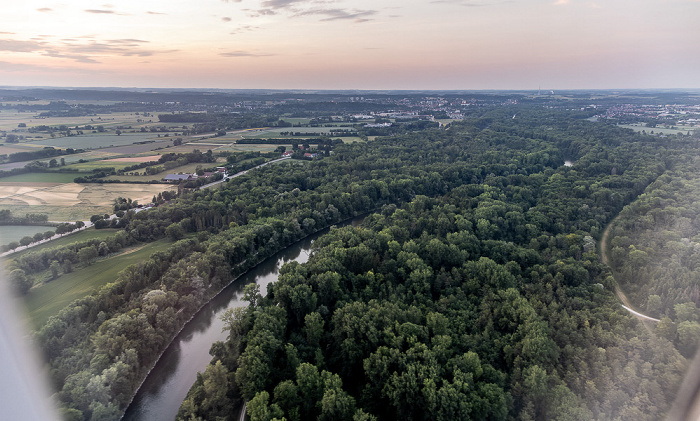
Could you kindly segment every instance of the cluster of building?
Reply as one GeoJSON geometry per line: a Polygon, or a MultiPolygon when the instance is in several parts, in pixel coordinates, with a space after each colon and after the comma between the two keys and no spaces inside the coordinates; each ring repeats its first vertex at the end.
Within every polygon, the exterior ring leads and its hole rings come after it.
{"type": "MultiPolygon", "coordinates": [[[[303,155],[303,157],[308,158],[316,158],[318,155],[318,153],[305,152],[303,155]]],[[[293,157],[291,156],[295,153],[292,151],[286,151],[280,156],[285,157],[293,157]]],[[[304,148],[299,148],[302,149],[304,148]]]]}
{"type": "Polygon", "coordinates": [[[601,116],[607,118],[611,118],[631,116],[647,118],[675,119],[678,125],[684,125],[697,124],[700,120],[700,105],[659,104],[648,104],[644,105],[628,104],[620,104],[607,108],[601,116]]]}
{"type": "Polygon", "coordinates": [[[207,178],[217,173],[222,173],[225,177],[227,172],[225,167],[216,167],[216,171],[212,172],[205,172],[201,175],[197,175],[196,173],[188,174],[169,174],[164,177],[163,180],[173,182],[188,181],[195,180],[199,178],[207,178]]]}

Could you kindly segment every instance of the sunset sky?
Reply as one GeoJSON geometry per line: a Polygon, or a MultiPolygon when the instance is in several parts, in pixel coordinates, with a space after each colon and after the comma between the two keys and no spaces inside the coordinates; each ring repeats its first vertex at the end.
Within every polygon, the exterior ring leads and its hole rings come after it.
{"type": "Polygon", "coordinates": [[[38,1],[7,1],[0,10],[0,85],[228,88],[382,89],[538,89],[591,88],[700,88],[700,0],[422,0],[122,0],[107,4],[92,0],[38,1]]]}

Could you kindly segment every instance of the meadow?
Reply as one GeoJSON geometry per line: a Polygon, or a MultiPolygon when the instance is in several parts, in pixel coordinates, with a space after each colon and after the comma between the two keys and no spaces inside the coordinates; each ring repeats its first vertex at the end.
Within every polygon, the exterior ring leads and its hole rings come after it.
{"type": "Polygon", "coordinates": [[[138,144],[131,144],[119,146],[109,147],[99,150],[102,152],[111,153],[114,157],[119,156],[130,156],[134,154],[151,154],[155,151],[167,149],[167,152],[175,152],[171,149],[172,145],[172,138],[160,138],[162,139],[154,143],[138,144]]]}
{"type": "MultiPolygon", "coordinates": [[[[265,153],[274,151],[279,145],[247,144],[243,145],[233,144],[229,144],[216,149],[216,152],[250,152],[257,151],[265,153]]],[[[282,145],[288,148],[291,147],[288,145],[282,145]]]]}
{"type": "MultiPolygon", "coordinates": [[[[330,129],[335,127],[285,127],[283,128],[271,128],[245,132],[242,135],[243,138],[268,138],[301,139],[299,140],[314,136],[320,136],[321,133],[328,133],[330,129]],[[284,136],[279,133],[284,132],[293,132],[312,133],[315,135],[289,136],[284,136]]],[[[348,127],[336,127],[339,129],[353,129],[348,127]]]]}
{"type": "MultiPolygon", "coordinates": [[[[103,286],[116,280],[120,271],[130,265],[145,260],[153,253],[167,248],[172,243],[165,238],[152,243],[137,246],[126,249],[118,254],[101,259],[90,265],[77,269],[70,273],[60,275],[57,279],[35,286],[24,298],[30,322],[33,327],[39,328],[52,316],[56,314],[63,308],[75,300],[86,296],[103,286]]],[[[43,275],[48,278],[48,272],[43,275]]]]}
{"type": "Polygon", "coordinates": [[[108,160],[98,160],[80,163],[74,163],[60,168],[76,172],[92,172],[92,170],[99,168],[112,167],[117,170],[134,165],[134,163],[132,162],[115,161],[112,159],[108,160]]]}
{"type": "Polygon", "coordinates": [[[34,141],[30,144],[42,146],[52,146],[58,148],[93,149],[130,145],[136,142],[155,141],[165,140],[157,136],[157,134],[148,132],[144,133],[139,132],[135,133],[125,132],[118,136],[113,132],[106,132],[104,133],[93,133],[74,136],[50,138],[34,141]]]}
{"type": "Polygon", "coordinates": [[[0,198],[3,192],[8,190],[2,188],[8,183],[49,183],[53,184],[58,183],[72,183],[75,178],[84,175],[76,172],[47,172],[43,173],[29,173],[21,174],[0,178],[0,198]]]}
{"type": "Polygon", "coordinates": [[[109,162],[127,162],[131,164],[147,162],[152,161],[156,161],[163,155],[145,155],[147,156],[126,157],[109,159],[104,161],[109,162]]]}

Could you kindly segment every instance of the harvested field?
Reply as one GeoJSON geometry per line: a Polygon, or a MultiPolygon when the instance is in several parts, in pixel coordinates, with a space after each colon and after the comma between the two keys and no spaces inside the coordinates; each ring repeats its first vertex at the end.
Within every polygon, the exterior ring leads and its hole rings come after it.
{"type": "MultiPolygon", "coordinates": [[[[205,152],[209,149],[213,150],[218,150],[216,146],[207,146],[202,144],[194,143],[184,143],[179,146],[172,146],[167,148],[164,152],[171,153],[189,153],[196,149],[201,151],[205,152]]],[[[223,146],[222,144],[218,146],[223,146]]]]}
{"type": "Polygon", "coordinates": [[[253,151],[268,152],[274,151],[278,146],[286,146],[291,149],[289,145],[278,145],[256,144],[242,144],[244,145],[230,144],[232,145],[227,145],[217,148],[217,152],[249,152],[253,151]]]}
{"type": "Polygon", "coordinates": [[[0,144],[0,154],[11,154],[20,152],[24,152],[33,150],[35,149],[21,146],[9,146],[6,144],[0,144]]]}
{"type": "Polygon", "coordinates": [[[34,183],[29,184],[11,183],[0,183],[0,209],[10,209],[14,214],[35,213],[49,213],[49,220],[67,220],[88,219],[92,215],[98,213],[111,213],[114,200],[118,197],[130,198],[141,203],[149,203],[152,197],[165,190],[174,190],[174,186],[159,184],[152,185],[142,184],[81,184],[71,183],[55,184],[45,183],[41,185],[34,183]]]}
{"type": "Polygon", "coordinates": [[[140,163],[152,161],[156,161],[163,155],[148,155],[150,156],[130,157],[114,158],[112,159],[104,160],[104,162],[119,162],[140,163]]]}
{"type": "Polygon", "coordinates": [[[29,183],[12,182],[8,182],[2,181],[0,184],[0,199],[6,198],[17,195],[21,195],[35,191],[38,189],[41,189],[51,187],[55,187],[61,185],[61,183],[37,183],[33,182],[29,183]]]}

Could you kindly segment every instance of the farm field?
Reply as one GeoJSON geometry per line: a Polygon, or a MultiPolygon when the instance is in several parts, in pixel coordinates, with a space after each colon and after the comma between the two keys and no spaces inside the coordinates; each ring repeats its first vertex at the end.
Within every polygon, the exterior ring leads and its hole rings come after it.
{"type": "Polygon", "coordinates": [[[207,150],[218,151],[222,148],[231,145],[235,143],[234,141],[218,143],[215,143],[207,141],[200,142],[190,142],[186,145],[191,149],[186,152],[189,152],[195,149],[200,150],[198,151],[206,152],[207,150]]]}
{"type": "Polygon", "coordinates": [[[72,183],[75,178],[85,174],[74,172],[48,172],[46,173],[29,173],[21,174],[0,178],[0,198],[5,191],[4,186],[7,183],[48,183],[52,184],[61,183],[72,183]]]}
{"type": "Polygon", "coordinates": [[[111,153],[117,155],[146,154],[152,154],[152,151],[167,149],[167,152],[175,152],[172,147],[172,138],[167,139],[163,139],[154,143],[138,144],[134,144],[110,147],[99,150],[103,152],[111,153]]]}
{"type": "Polygon", "coordinates": [[[104,133],[88,134],[76,136],[63,137],[51,139],[46,139],[30,142],[34,145],[45,146],[51,146],[59,148],[92,149],[130,145],[135,142],[154,141],[162,140],[162,138],[158,138],[157,134],[148,132],[146,133],[123,133],[119,136],[112,132],[106,132],[104,133]]]}
{"type": "MultiPolygon", "coordinates": [[[[101,114],[89,116],[69,117],[36,117],[37,114],[29,112],[5,111],[0,113],[0,130],[5,130],[9,131],[17,128],[19,123],[25,123],[28,128],[43,125],[65,125],[71,127],[78,125],[82,126],[87,124],[96,126],[101,125],[107,128],[117,125],[129,125],[136,126],[144,124],[154,124],[158,122],[156,116],[150,117],[145,117],[128,112],[123,112],[107,114],[101,114]],[[139,119],[146,119],[146,121],[139,123],[139,119]]],[[[46,104],[46,101],[32,101],[31,104],[46,104]]]]}
{"type": "Polygon", "coordinates": [[[152,161],[156,161],[163,155],[148,155],[146,156],[128,157],[116,158],[105,160],[105,162],[126,162],[131,164],[147,162],[152,161]]]}
{"type": "MultiPolygon", "coordinates": [[[[162,150],[163,153],[189,153],[196,149],[205,152],[209,149],[216,150],[216,147],[210,147],[202,145],[198,145],[197,143],[184,143],[179,146],[168,146],[161,149],[150,149],[154,151],[158,150],[159,153],[162,150]]],[[[139,146],[138,144],[133,146],[139,146]]],[[[169,144],[172,145],[172,143],[169,144]]]]}
{"type": "MultiPolygon", "coordinates": [[[[59,238],[50,241],[12,254],[10,258],[14,259],[19,257],[28,252],[33,252],[63,246],[74,243],[94,239],[104,239],[114,234],[120,230],[107,228],[98,230],[94,228],[89,228],[87,229],[76,232],[65,234],[59,238]]],[[[53,230],[53,228],[47,228],[45,231],[53,230]]]]}
{"type": "Polygon", "coordinates": [[[32,225],[28,226],[24,225],[2,225],[0,228],[0,245],[6,245],[13,241],[17,241],[26,236],[32,236],[37,233],[43,233],[47,231],[52,231],[56,228],[49,226],[42,226],[32,225]]]}
{"type": "Polygon", "coordinates": [[[13,145],[11,146],[7,144],[4,144],[0,143],[0,154],[6,154],[8,155],[13,153],[30,151],[34,149],[33,148],[22,145],[13,145]]]}
{"type": "MultiPolygon", "coordinates": [[[[192,173],[196,171],[197,167],[207,168],[218,164],[212,163],[191,163],[185,165],[162,171],[156,174],[149,175],[112,175],[105,178],[105,180],[137,181],[152,181],[150,180],[161,181],[167,174],[188,173],[192,173]]],[[[163,187],[158,191],[162,191],[171,185],[157,184],[163,187]]],[[[141,169],[136,172],[143,174],[144,170],[141,169]]],[[[142,203],[144,202],[138,201],[142,203]]]]}
{"type": "MultiPolygon", "coordinates": [[[[51,159],[55,159],[59,162],[62,157],[65,160],[66,164],[76,163],[80,160],[95,160],[116,157],[123,155],[118,153],[106,151],[105,148],[101,150],[92,150],[82,153],[56,156],[51,158],[38,159],[41,162],[48,163],[51,159]]],[[[23,168],[29,161],[23,161],[21,162],[13,162],[2,164],[0,164],[0,170],[6,171],[15,168],[23,168]]],[[[26,148],[21,151],[33,150],[35,148],[26,148]]]]}
{"type": "Polygon", "coordinates": [[[81,163],[76,163],[70,164],[62,168],[77,172],[90,172],[93,170],[98,168],[111,167],[115,168],[117,170],[133,165],[133,162],[122,162],[110,160],[97,160],[81,163]]]}
{"type": "MultiPolygon", "coordinates": [[[[318,136],[322,133],[327,133],[334,127],[287,127],[285,128],[272,128],[247,132],[241,135],[244,138],[263,138],[276,137],[288,139],[304,139],[315,135],[301,136],[283,136],[279,134],[282,132],[290,132],[313,133],[318,136]]],[[[343,127],[344,128],[337,127],[340,129],[352,129],[343,127]]]]}
{"type": "Polygon", "coordinates": [[[167,248],[172,243],[166,239],[162,239],[149,244],[132,247],[124,250],[118,254],[98,261],[91,265],[78,269],[71,273],[65,274],[50,282],[32,288],[24,299],[27,308],[29,321],[35,327],[40,327],[53,315],[57,314],[61,309],[75,300],[84,297],[108,283],[113,282],[117,279],[119,272],[129,265],[145,260],[153,253],[167,248]]]}
{"type": "Polygon", "coordinates": [[[647,127],[643,124],[630,124],[626,125],[618,125],[619,127],[628,128],[633,130],[639,132],[645,131],[647,134],[651,134],[652,130],[655,134],[661,133],[667,135],[675,135],[679,133],[685,134],[689,131],[693,132],[693,131],[699,129],[696,127],[689,127],[679,126],[678,128],[674,129],[659,127],[647,127]]]}
{"type": "Polygon", "coordinates": [[[7,183],[0,180],[0,209],[9,209],[13,214],[22,215],[26,213],[47,213],[50,221],[65,221],[88,220],[92,214],[111,213],[114,200],[119,196],[136,200],[141,203],[148,203],[154,195],[166,190],[175,190],[174,186],[159,184],[150,185],[146,184],[85,184],[69,183],[48,185],[44,184],[33,184],[7,183]]]}
{"type": "MultiPolygon", "coordinates": [[[[241,145],[235,144],[230,144],[216,149],[216,152],[249,152],[253,151],[268,152],[274,151],[279,145],[250,144],[241,145]]],[[[289,148],[290,145],[281,145],[289,148]]]]}

